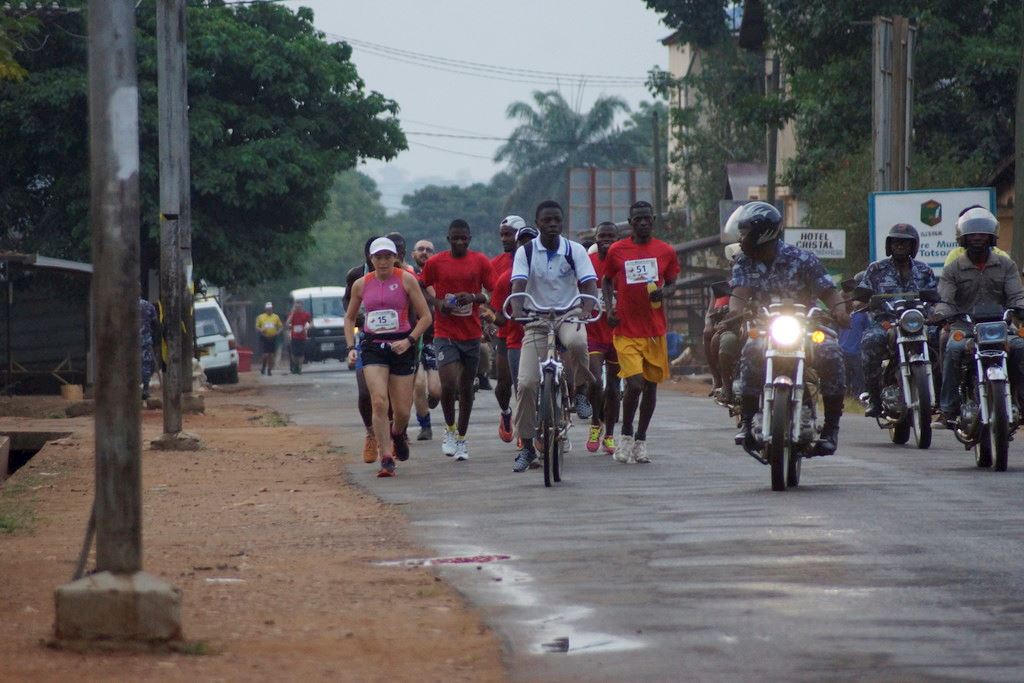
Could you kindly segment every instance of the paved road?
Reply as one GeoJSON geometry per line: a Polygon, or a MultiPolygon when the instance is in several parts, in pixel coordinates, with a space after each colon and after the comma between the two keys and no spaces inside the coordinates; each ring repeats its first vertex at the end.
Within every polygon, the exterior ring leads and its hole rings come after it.
{"type": "MultiPolygon", "coordinates": [[[[1024,449],[1013,443],[1008,473],[976,470],[972,456],[941,431],[930,451],[888,445],[885,434],[859,415],[844,418],[839,455],[805,463],[800,489],[775,494],[769,490],[768,470],[730,445],[734,429],[726,415],[709,401],[663,391],[649,442],[654,464],[625,466],[582,449],[583,430],[577,426],[562,486],[545,490],[538,469],[518,476],[510,472],[515,446],[497,441],[494,395],[479,393],[470,434],[471,461],[458,464],[440,454],[439,441],[414,444],[412,457],[393,480],[376,480],[374,466],[357,467],[352,478],[387,501],[402,505],[424,543],[440,556],[509,555],[510,560],[438,566],[444,576],[478,606],[506,643],[509,667],[516,680],[770,680],[969,680],[1024,681],[1024,449]],[[557,639],[568,638],[568,652],[549,652],[556,647],[557,639]]],[[[354,405],[354,376],[326,365],[300,376],[259,378],[272,386],[269,400],[299,423],[362,430],[354,405]]]]}

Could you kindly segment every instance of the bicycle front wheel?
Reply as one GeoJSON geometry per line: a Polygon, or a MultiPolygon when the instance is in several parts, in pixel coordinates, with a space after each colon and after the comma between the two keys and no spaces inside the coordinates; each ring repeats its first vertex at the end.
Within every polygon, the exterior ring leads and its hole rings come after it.
{"type": "Polygon", "coordinates": [[[540,430],[543,440],[543,460],[544,482],[546,487],[551,487],[555,474],[554,469],[559,447],[557,416],[558,405],[557,386],[553,372],[545,372],[541,389],[539,411],[540,430]]]}

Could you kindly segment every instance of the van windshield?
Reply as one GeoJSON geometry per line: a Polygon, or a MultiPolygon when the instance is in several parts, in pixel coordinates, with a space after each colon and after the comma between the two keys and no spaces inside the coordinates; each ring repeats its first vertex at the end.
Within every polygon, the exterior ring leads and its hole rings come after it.
{"type": "Polygon", "coordinates": [[[216,335],[228,335],[229,331],[222,317],[219,313],[217,308],[213,307],[195,308],[195,317],[196,333],[197,337],[216,335]]]}
{"type": "Polygon", "coordinates": [[[344,317],[344,311],[341,297],[317,297],[310,300],[309,311],[313,317],[344,317]]]}

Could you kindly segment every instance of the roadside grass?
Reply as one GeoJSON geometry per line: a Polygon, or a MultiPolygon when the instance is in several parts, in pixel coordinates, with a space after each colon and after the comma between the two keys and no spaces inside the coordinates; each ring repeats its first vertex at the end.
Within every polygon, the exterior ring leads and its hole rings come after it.
{"type": "Polygon", "coordinates": [[[36,497],[30,495],[40,484],[41,478],[35,475],[27,474],[5,484],[0,490],[0,533],[9,535],[22,531],[31,529],[36,520],[32,507],[36,497]]]}
{"type": "Polygon", "coordinates": [[[174,651],[184,655],[195,656],[207,656],[221,654],[218,650],[205,641],[185,641],[187,642],[176,643],[171,647],[174,651]]]}
{"type": "Polygon", "coordinates": [[[288,416],[276,411],[270,411],[257,416],[250,417],[249,420],[257,423],[265,427],[284,427],[290,424],[288,416]]]}

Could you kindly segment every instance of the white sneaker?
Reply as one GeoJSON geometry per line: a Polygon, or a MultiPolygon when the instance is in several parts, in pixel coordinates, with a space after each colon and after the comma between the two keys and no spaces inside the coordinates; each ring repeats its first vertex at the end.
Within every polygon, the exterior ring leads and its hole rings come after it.
{"type": "Polygon", "coordinates": [[[640,464],[648,464],[652,462],[647,452],[646,442],[641,440],[634,440],[633,445],[632,462],[640,464]]]}
{"type": "Polygon", "coordinates": [[[456,440],[456,448],[454,456],[455,461],[465,461],[469,459],[468,448],[465,440],[456,440]]]}
{"type": "Polygon", "coordinates": [[[634,444],[634,438],[630,435],[620,435],[619,442],[612,457],[617,461],[623,463],[630,463],[632,460],[632,456],[634,444]]]}
{"type": "Polygon", "coordinates": [[[450,457],[456,455],[456,442],[457,440],[456,433],[446,428],[442,440],[441,449],[444,454],[445,455],[450,457]]]}

